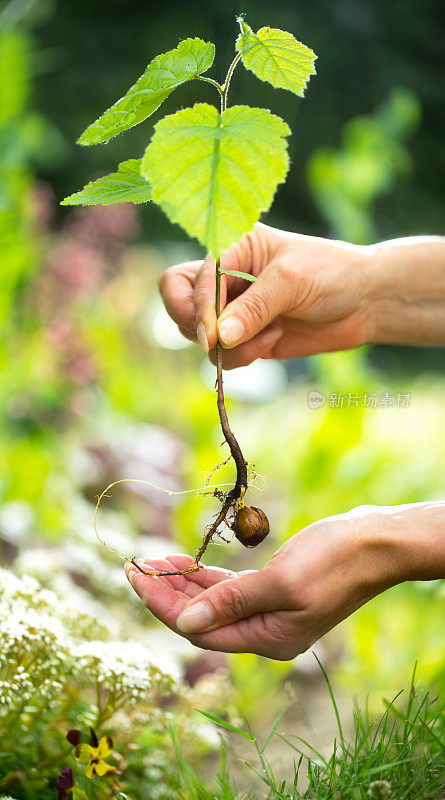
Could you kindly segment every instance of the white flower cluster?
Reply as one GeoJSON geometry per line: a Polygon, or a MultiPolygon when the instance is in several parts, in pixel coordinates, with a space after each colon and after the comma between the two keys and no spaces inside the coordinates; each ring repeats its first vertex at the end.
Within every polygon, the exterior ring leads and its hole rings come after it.
{"type": "Polygon", "coordinates": [[[136,641],[115,641],[109,642],[97,641],[83,642],[75,648],[76,669],[91,680],[97,681],[103,688],[117,695],[125,694],[130,702],[137,702],[145,698],[152,692],[163,694],[171,693],[174,683],[180,676],[178,665],[171,661],[167,670],[165,664],[161,667],[158,657],[146,646],[136,641]]]}
{"type": "Polygon", "coordinates": [[[14,708],[21,709],[30,701],[44,703],[48,709],[56,701],[63,685],[60,679],[65,672],[69,661],[66,633],[63,624],[51,611],[52,594],[44,590],[40,590],[37,583],[29,577],[19,579],[5,570],[0,570],[0,715],[14,708]]]}
{"type": "Polygon", "coordinates": [[[176,681],[181,677],[177,660],[170,657],[167,662],[143,644],[135,641],[106,641],[110,632],[93,616],[67,601],[63,601],[52,591],[42,588],[34,578],[27,576],[19,578],[9,571],[0,569],[0,716],[14,709],[19,711],[43,703],[48,710],[59,702],[69,679],[79,688],[91,688],[98,684],[116,698],[124,696],[129,703],[154,700],[154,696],[171,694],[176,681]]]}

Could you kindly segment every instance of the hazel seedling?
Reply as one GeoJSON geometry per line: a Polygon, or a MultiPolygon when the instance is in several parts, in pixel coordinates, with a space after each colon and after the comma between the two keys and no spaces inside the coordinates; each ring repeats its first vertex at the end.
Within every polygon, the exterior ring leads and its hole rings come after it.
{"type": "MultiPolygon", "coordinates": [[[[269,209],[278,185],[285,180],[289,165],[286,139],[291,130],[283,120],[266,109],[246,105],[228,106],[228,92],[235,69],[240,62],[261,80],[302,97],[310,76],[315,73],[315,53],[288,32],[266,26],[254,33],[242,17],[237,17],[240,31],[235,43],[235,55],[222,84],[205,74],[214,61],[215,45],[198,38],[190,38],[180,42],[177,47],[154,58],[128,92],[87,128],[77,141],[81,145],[102,144],[147,119],[176,88],[193,78],[211,84],[219,95],[219,108],[199,101],[191,108],[184,108],[158,121],[142,158],[127,160],[118,165],[117,171],[89,183],[80,191],[65,198],[61,205],[79,205],[154,202],[160,206],[172,222],[179,223],[189,235],[196,238],[215,259],[215,304],[217,318],[221,311],[221,285],[222,275],[255,281],[251,274],[221,268],[220,255],[253,229],[261,214],[269,209]]],[[[236,468],[236,483],[227,493],[215,487],[213,494],[222,504],[212,523],[208,526],[193,564],[183,571],[147,571],[131,560],[140,571],[153,575],[178,575],[199,569],[201,558],[215,535],[220,535],[224,525],[233,529],[238,540],[247,547],[258,545],[269,533],[269,523],[262,509],[243,505],[248,486],[248,465],[229,424],[224,400],[221,344],[216,345],[217,405],[221,427],[236,468]]],[[[96,516],[102,498],[118,481],[109,486],[99,497],[93,524],[97,535],[96,516]]]]}

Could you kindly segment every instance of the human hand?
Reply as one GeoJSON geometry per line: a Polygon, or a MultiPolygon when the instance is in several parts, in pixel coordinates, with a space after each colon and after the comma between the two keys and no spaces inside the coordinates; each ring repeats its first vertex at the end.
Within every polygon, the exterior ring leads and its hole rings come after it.
{"type": "Polygon", "coordinates": [[[219,339],[223,347],[223,366],[227,369],[247,365],[257,358],[287,358],[355,347],[369,340],[371,333],[367,312],[369,287],[368,268],[370,257],[368,248],[280,231],[258,223],[252,231],[221,257],[221,268],[246,272],[258,278],[255,283],[223,274],[221,282],[221,316],[217,322],[215,307],[215,266],[211,255],[202,262],[191,262],[174,266],[162,273],[159,286],[167,311],[187,338],[198,341],[206,352],[213,349],[219,339]]]}
{"type": "Polygon", "coordinates": [[[214,349],[218,338],[223,347],[223,367],[228,369],[249,364],[257,358],[289,358],[351,348],[367,343],[398,343],[426,345],[445,345],[445,238],[420,236],[390,241],[367,247],[285,232],[257,223],[253,230],[221,257],[221,268],[248,272],[259,279],[253,283],[231,276],[221,276],[221,315],[217,321],[215,310],[215,265],[210,255],[204,262],[192,262],[171,267],[160,276],[159,286],[167,311],[187,338],[197,340],[215,362],[214,349]]]}
{"type": "MultiPolygon", "coordinates": [[[[142,574],[128,561],[126,572],[134,589],[151,612],[169,627],[201,648],[231,652],[250,652],[280,660],[288,660],[305,651],[324,634],[374,596],[391,586],[408,579],[426,579],[445,576],[445,502],[391,507],[364,506],[347,513],[316,522],[291,538],[276,552],[267,566],[260,570],[235,573],[221,568],[207,567],[183,576],[152,577],[142,574]]],[[[175,555],[163,560],[148,560],[143,563],[153,569],[184,569],[194,561],[190,556],[175,555]]]]}

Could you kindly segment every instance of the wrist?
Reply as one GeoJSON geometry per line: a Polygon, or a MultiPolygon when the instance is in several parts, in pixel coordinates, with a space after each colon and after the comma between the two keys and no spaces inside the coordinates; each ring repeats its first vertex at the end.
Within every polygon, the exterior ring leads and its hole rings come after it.
{"type": "Polygon", "coordinates": [[[383,583],[387,587],[409,580],[431,580],[445,577],[445,501],[436,501],[388,507],[380,507],[369,513],[364,528],[364,549],[371,558],[367,560],[371,566],[368,575],[371,584],[383,583]]]}
{"type": "Polygon", "coordinates": [[[430,345],[445,344],[445,239],[440,237],[424,237],[420,236],[380,243],[367,248],[366,272],[367,290],[369,343],[388,343],[430,345]]]}

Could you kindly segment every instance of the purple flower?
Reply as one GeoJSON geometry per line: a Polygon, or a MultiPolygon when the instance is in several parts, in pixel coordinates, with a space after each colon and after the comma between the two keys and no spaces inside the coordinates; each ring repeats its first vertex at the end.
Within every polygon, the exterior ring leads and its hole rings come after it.
{"type": "Polygon", "coordinates": [[[75,747],[76,746],[80,743],[82,735],[81,731],[73,729],[69,731],[66,735],[67,741],[75,747]]]}
{"type": "Polygon", "coordinates": [[[69,797],[72,791],[74,784],[73,778],[73,774],[71,768],[66,768],[68,769],[62,770],[56,779],[56,783],[58,800],[64,800],[69,797]]]}

